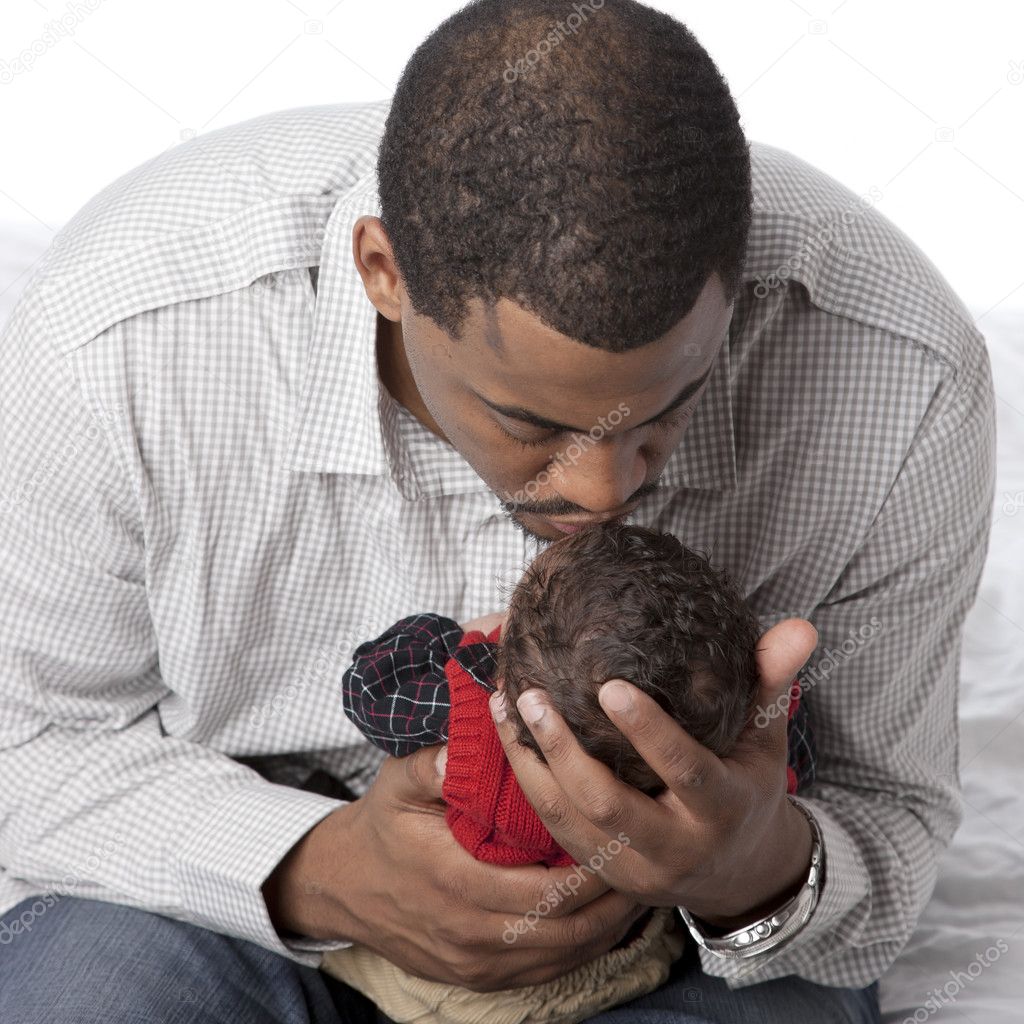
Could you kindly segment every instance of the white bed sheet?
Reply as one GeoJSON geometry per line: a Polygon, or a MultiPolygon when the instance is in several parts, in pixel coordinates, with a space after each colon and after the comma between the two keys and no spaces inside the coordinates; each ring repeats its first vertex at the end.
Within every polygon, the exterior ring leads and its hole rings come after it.
{"type": "MultiPolygon", "coordinates": [[[[935,892],[908,946],[881,982],[884,1024],[901,1024],[905,1021],[966,1021],[978,1024],[1016,1024],[1024,1019],[1024,690],[1024,591],[1019,578],[1024,565],[1024,309],[999,308],[983,316],[979,324],[988,339],[997,395],[999,456],[997,490],[989,554],[979,594],[965,627],[961,700],[961,774],[964,791],[964,821],[943,861],[935,892]]],[[[0,326],[4,323],[53,233],[39,225],[0,225],[0,326]]]]}

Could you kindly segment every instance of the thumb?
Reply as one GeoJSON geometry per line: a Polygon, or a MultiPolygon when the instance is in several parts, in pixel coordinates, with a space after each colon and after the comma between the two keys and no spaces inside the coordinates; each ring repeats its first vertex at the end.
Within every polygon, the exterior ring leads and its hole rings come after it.
{"type": "Polygon", "coordinates": [[[764,634],[758,644],[756,656],[763,696],[786,693],[793,679],[817,647],[818,635],[814,626],[805,619],[791,618],[779,622],[764,634]]]}
{"type": "Polygon", "coordinates": [[[442,789],[447,752],[447,745],[436,745],[422,748],[398,760],[398,764],[404,768],[403,784],[401,788],[401,795],[409,801],[426,803],[443,800],[442,789]]]}
{"type": "Polygon", "coordinates": [[[785,748],[787,741],[790,688],[798,672],[816,648],[818,635],[814,626],[805,619],[793,618],[780,621],[763,635],[758,644],[756,655],[759,677],[759,684],[755,712],[743,735],[756,745],[769,752],[785,748]]]}

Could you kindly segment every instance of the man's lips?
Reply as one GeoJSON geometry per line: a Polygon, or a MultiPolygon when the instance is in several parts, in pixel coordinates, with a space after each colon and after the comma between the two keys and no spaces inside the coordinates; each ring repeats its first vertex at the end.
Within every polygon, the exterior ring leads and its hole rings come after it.
{"type": "Polygon", "coordinates": [[[570,534],[577,532],[585,528],[589,525],[596,525],[597,521],[589,524],[571,525],[559,523],[552,520],[548,520],[549,524],[563,533],[570,534]]]}
{"type": "Polygon", "coordinates": [[[562,521],[544,517],[547,523],[563,533],[570,534],[575,533],[585,528],[623,519],[634,510],[630,509],[615,516],[609,517],[595,517],[590,519],[562,521]]]}

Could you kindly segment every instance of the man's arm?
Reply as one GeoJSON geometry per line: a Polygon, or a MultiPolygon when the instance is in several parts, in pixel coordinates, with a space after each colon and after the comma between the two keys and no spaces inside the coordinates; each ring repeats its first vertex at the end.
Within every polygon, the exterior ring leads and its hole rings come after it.
{"type": "Polygon", "coordinates": [[[296,952],[283,945],[269,918],[260,885],[300,837],[343,802],[267,782],[258,773],[211,749],[163,734],[157,704],[169,691],[161,676],[145,581],[145,551],[135,498],[108,444],[104,423],[91,415],[65,364],[48,347],[44,308],[30,288],[0,339],[0,694],[0,861],[5,871],[51,892],[127,903],[238,936],[313,966],[320,954],[296,952]]]}

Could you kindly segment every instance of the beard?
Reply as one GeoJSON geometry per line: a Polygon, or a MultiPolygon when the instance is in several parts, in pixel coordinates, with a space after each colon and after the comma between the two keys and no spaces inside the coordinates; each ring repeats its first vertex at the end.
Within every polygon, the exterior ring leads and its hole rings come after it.
{"type": "Polygon", "coordinates": [[[499,504],[502,512],[506,518],[515,528],[526,536],[535,541],[545,545],[553,543],[553,539],[541,535],[536,533],[519,518],[519,510],[514,507],[510,507],[509,503],[498,498],[499,504]]]}

